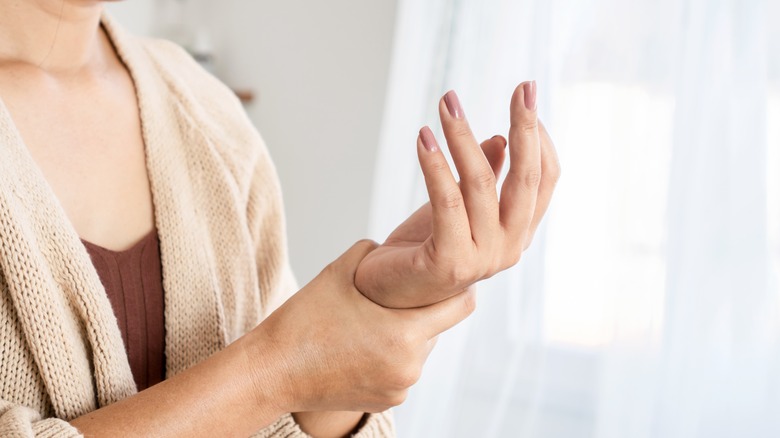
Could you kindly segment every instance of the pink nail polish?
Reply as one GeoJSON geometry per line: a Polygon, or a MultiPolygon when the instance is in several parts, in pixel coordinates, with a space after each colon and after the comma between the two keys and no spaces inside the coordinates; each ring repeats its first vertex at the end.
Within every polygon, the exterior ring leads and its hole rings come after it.
{"type": "Polygon", "coordinates": [[[432,152],[436,151],[438,149],[436,141],[434,136],[432,132],[428,126],[424,126],[420,131],[419,134],[424,147],[429,151],[432,152]]]}
{"type": "Polygon", "coordinates": [[[449,90],[444,96],[444,100],[449,112],[451,116],[457,119],[463,118],[464,113],[458,97],[454,90],[449,90]]]}
{"type": "Polygon", "coordinates": [[[535,80],[533,81],[525,82],[523,85],[524,101],[525,107],[529,110],[533,111],[536,110],[536,84],[535,80]]]}

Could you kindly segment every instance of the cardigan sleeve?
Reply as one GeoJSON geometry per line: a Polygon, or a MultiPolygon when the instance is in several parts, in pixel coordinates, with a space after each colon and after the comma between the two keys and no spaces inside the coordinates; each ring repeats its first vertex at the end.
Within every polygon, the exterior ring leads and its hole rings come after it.
{"type": "Polygon", "coordinates": [[[42,419],[40,414],[35,410],[31,408],[11,403],[4,400],[0,400],[0,436],[4,437],[25,438],[61,438],[82,437],[82,434],[74,427],[65,421],[57,418],[48,418],[42,419]]]}

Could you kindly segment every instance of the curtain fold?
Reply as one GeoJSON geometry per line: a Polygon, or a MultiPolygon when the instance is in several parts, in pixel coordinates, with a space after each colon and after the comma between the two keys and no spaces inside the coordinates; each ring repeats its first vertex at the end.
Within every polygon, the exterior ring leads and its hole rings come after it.
{"type": "Polygon", "coordinates": [[[538,80],[540,113],[558,148],[564,172],[549,213],[521,264],[480,284],[478,309],[470,319],[441,337],[420,380],[396,415],[400,437],[780,437],[780,304],[777,277],[780,260],[780,44],[780,2],[765,0],[635,0],[438,0],[427,2],[399,1],[393,64],[377,163],[371,226],[372,237],[380,241],[427,198],[415,151],[416,130],[428,123],[441,138],[436,112],[438,98],[451,87],[457,90],[478,139],[507,133],[509,96],[519,81],[538,80]]]}
{"type": "Polygon", "coordinates": [[[675,90],[675,113],[671,179],[675,184],[669,193],[666,302],[660,389],[657,413],[660,436],[779,436],[777,416],[779,406],[771,398],[779,388],[772,358],[777,355],[777,296],[768,287],[770,261],[768,244],[766,159],[767,57],[766,11],[762,2],[691,2],[686,10],[678,85],[675,90]]]}

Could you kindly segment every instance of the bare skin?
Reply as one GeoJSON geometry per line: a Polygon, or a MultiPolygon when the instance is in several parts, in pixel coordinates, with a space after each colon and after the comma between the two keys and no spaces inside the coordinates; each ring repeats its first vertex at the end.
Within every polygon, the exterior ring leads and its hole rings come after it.
{"type": "MultiPolygon", "coordinates": [[[[432,295],[430,307],[403,310],[384,308],[365,298],[353,284],[359,264],[375,247],[374,243],[360,241],[260,325],[222,351],[177,376],[136,395],[73,420],[71,424],[89,436],[246,436],[269,424],[285,412],[293,412],[302,429],[318,437],[343,436],[353,429],[363,412],[379,412],[402,402],[408,389],[416,380],[437,335],[469,315],[475,306],[472,281],[449,282],[442,291],[430,291],[427,277],[411,271],[409,284],[418,289],[405,291],[412,296],[432,295]],[[323,306],[334,310],[323,315],[323,306]]],[[[85,239],[113,250],[128,248],[155,226],[138,111],[132,80],[99,25],[102,2],[95,0],[32,0],[26,1],[0,0],[0,93],[31,154],[63,206],[77,233],[85,239]]],[[[413,236],[435,233],[455,212],[439,194],[453,176],[437,171],[436,155],[422,155],[421,161],[433,203],[405,224],[413,236]]],[[[495,138],[482,143],[481,153],[460,160],[459,167],[475,160],[497,173],[504,158],[504,139],[495,138]]],[[[372,298],[382,301],[384,278],[392,278],[408,261],[394,254],[392,269],[367,268],[360,277],[381,292],[372,298]]],[[[477,179],[465,178],[461,185],[465,202],[471,199],[477,179]]],[[[536,196],[500,208],[536,209],[536,196]]],[[[491,247],[468,260],[498,260],[497,247],[491,247]]],[[[463,130],[443,118],[447,140],[463,130]]],[[[459,142],[457,148],[473,147],[470,143],[459,142]]],[[[465,257],[461,246],[455,256],[465,257]]]]}
{"type": "Polygon", "coordinates": [[[394,308],[410,308],[428,305],[455,295],[468,286],[516,264],[529,245],[547,209],[560,173],[558,159],[551,140],[536,114],[536,85],[531,81],[517,86],[510,103],[511,120],[509,132],[509,147],[510,167],[499,197],[495,189],[498,173],[474,137],[455,93],[451,90],[439,102],[439,112],[445,138],[461,180],[459,185],[451,172],[439,145],[428,127],[422,129],[418,138],[418,156],[426,180],[429,196],[434,202],[425,205],[398,227],[378,249],[367,256],[357,271],[356,284],[364,295],[381,305],[394,308]]]}
{"type": "Polygon", "coordinates": [[[77,232],[84,239],[113,250],[126,249],[154,228],[152,201],[146,169],[138,108],[132,79],[114,52],[108,39],[98,26],[101,4],[78,1],[78,6],[66,5],[57,35],[57,44],[51,47],[60,12],[60,1],[17,2],[1,1],[0,6],[0,93],[28,149],[54,191],[77,232]],[[47,30],[35,33],[35,29],[47,30]]]}

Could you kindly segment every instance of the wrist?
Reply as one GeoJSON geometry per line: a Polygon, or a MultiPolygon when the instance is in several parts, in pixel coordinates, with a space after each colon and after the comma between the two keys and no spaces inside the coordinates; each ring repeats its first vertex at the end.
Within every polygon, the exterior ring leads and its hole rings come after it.
{"type": "Polygon", "coordinates": [[[247,378],[246,386],[253,392],[253,403],[257,405],[259,409],[272,409],[277,416],[296,411],[300,409],[300,396],[296,388],[292,368],[288,363],[290,356],[283,345],[272,337],[262,324],[235,342],[240,344],[244,359],[244,374],[247,378]]]}

